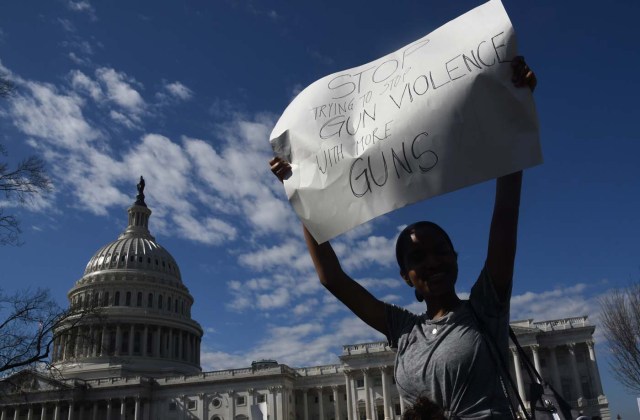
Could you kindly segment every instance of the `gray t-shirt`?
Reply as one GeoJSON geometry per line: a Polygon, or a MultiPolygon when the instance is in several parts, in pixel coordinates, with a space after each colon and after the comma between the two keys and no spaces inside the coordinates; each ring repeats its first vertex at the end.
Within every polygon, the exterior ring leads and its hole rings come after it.
{"type": "Polygon", "coordinates": [[[507,361],[508,342],[509,298],[504,302],[500,302],[484,268],[471,291],[470,299],[465,301],[455,310],[436,320],[427,319],[426,313],[417,315],[391,304],[386,304],[386,312],[389,334],[388,339],[391,346],[397,348],[395,367],[395,378],[401,397],[409,404],[413,405],[420,395],[425,396],[441,406],[451,418],[478,419],[490,419],[511,418],[508,401],[501,386],[497,366],[486,339],[482,337],[476,318],[471,310],[471,306],[483,324],[485,333],[493,336],[498,349],[502,355],[502,360],[507,361]]]}

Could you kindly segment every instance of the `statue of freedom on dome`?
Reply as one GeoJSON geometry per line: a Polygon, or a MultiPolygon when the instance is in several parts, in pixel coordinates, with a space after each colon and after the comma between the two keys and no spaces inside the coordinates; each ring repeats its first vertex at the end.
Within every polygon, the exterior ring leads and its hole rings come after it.
{"type": "Polygon", "coordinates": [[[145,206],[146,208],[146,204],[144,201],[145,196],[144,195],[145,182],[143,177],[141,176],[140,175],[140,180],[138,184],[137,185],[138,195],[136,196],[136,200],[135,205],[145,206]]]}

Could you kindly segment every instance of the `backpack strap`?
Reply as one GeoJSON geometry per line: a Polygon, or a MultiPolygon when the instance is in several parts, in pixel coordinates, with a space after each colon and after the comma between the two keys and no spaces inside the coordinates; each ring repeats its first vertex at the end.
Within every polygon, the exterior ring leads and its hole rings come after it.
{"type": "MultiPolygon", "coordinates": [[[[519,407],[521,408],[526,420],[531,420],[532,418],[529,414],[523,401],[519,393],[517,386],[509,372],[508,367],[499,350],[495,339],[486,329],[483,322],[477,315],[471,303],[469,303],[469,306],[478,326],[480,334],[489,347],[489,352],[495,367],[498,370],[500,383],[505,396],[508,400],[511,412],[513,418],[517,420],[516,409],[514,406],[505,384],[504,378],[506,378],[512,390],[516,397],[519,407]]],[[[511,327],[509,327],[510,335],[513,333],[511,327]]]]}

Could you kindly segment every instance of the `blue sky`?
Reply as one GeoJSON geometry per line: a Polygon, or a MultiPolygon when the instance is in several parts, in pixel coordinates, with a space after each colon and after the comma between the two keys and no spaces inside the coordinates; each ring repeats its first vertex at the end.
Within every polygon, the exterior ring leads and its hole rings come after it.
{"type": "MultiPolygon", "coordinates": [[[[33,153],[43,157],[56,187],[52,194],[12,209],[22,217],[25,246],[0,248],[1,286],[9,291],[22,286],[50,288],[61,304],[94,252],[125,229],[127,207],[133,203],[138,176],[145,175],[152,233],[175,257],[195,301],[193,316],[205,329],[202,360],[205,370],[244,366],[257,358],[271,358],[295,366],[336,362],[343,344],[382,339],[356,319],[319,286],[303,244],[298,223],[266,163],[270,156],[269,135],[277,118],[297,92],[322,76],[373,61],[423,36],[482,2],[352,1],[299,2],[201,1],[39,1],[5,3],[0,19],[0,70],[18,82],[18,96],[0,103],[0,142],[6,146],[11,163],[33,153]]],[[[545,164],[525,172],[512,318],[541,320],[586,314],[597,323],[597,297],[640,278],[640,225],[638,103],[637,2],[521,2],[503,1],[518,34],[519,49],[536,72],[540,83],[535,93],[545,164]]],[[[493,193],[492,181],[417,204],[381,217],[333,241],[348,271],[380,298],[421,311],[410,290],[399,279],[392,255],[395,237],[400,226],[422,218],[438,222],[449,232],[460,255],[459,293],[468,292],[484,261],[493,193]]],[[[626,393],[608,374],[606,341],[598,334],[597,348],[600,368],[613,415],[638,418],[635,397],[626,393]]]]}

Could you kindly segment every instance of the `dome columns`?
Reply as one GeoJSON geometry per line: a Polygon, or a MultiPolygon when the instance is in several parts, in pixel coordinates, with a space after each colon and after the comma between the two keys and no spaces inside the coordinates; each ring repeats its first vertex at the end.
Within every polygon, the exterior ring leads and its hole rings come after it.
{"type": "Polygon", "coordinates": [[[58,335],[53,341],[53,363],[79,361],[86,359],[93,361],[97,359],[116,357],[136,357],[174,360],[183,363],[199,366],[199,352],[200,342],[199,333],[178,328],[151,324],[125,323],[110,323],[103,325],[101,329],[90,326],[78,326],[63,334],[58,335]]]}

